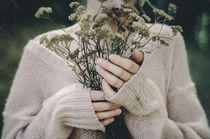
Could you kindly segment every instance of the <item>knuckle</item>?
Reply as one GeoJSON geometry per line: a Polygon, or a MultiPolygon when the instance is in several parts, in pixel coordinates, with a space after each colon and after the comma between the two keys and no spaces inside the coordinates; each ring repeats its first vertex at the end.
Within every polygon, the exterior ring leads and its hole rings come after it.
{"type": "Polygon", "coordinates": [[[117,55],[117,60],[116,58],[117,63],[120,63],[124,61],[124,58],[120,57],[122,56],[117,55]]]}
{"type": "Polygon", "coordinates": [[[113,113],[115,116],[118,115],[118,111],[116,110],[114,111],[113,112],[113,113]]]}
{"type": "Polygon", "coordinates": [[[122,77],[124,74],[124,70],[123,69],[119,69],[117,73],[119,77],[122,77]]]}
{"type": "Polygon", "coordinates": [[[122,110],[121,112],[121,109],[117,109],[114,111],[115,115],[117,115],[121,114],[122,110]]]}
{"type": "Polygon", "coordinates": [[[107,107],[108,111],[110,109],[112,109],[113,105],[113,104],[109,102],[108,104],[107,102],[107,107]]]}
{"type": "Polygon", "coordinates": [[[122,106],[119,104],[114,104],[116,108],[120,108],[122,106]]]}
{"type": "Polygon", "coordinates": [[[133,69],[134,65],[134,63],[132,62],[128,62],[127,67],[128,71],[129,70],[133,69]]]}
{"type": "Polygon", "coordinates": [[[115,109],[120,107],[118,104],[112,103],[111,104],[111,109],[115,109]]]}
{"type": "Polygon", "coordinates": [[[107,118],[108,118],[112,117],[112,113],[110,112],[106,112],[108,113],[104,113],[104,117],[107,118]]]}
{"type": "Polygon", "coordinates": [[[103,68],[108,70],[108,68],[109,70],[112,65],[110,62],[104,59],[102,59],[102,66],[103,68]]]}

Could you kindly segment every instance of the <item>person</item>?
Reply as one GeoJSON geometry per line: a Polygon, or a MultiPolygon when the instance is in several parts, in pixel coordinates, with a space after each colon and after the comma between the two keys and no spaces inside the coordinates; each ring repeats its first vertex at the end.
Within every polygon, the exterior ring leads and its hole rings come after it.
{"type": "MultiPolygon", "coordinates": [[[[2,133],[2,139],[11,139],[15,138],[20,139],[63,139],[67,138],[76,139],[83,138],[88,139],[101,138],[105,138],[105,127],[114,121],[114,117],[122,113],[122,108],[127,109],[124,113],[124,120],[128,130],[132,137],[136,139],[182,139],[186,138],[191,139],[210,139],[210,131],[205,113],[197,97],[195,85],[190,76],[187,60],[187,56],[184,41],[182,36],[179,32],[170,42],[170,47],[156,49],[151,54],[147,53],[143,50],[135,50],[133,54],[134,61],[113,54],[109,58],[110,62],[101,58],[97,60],[96,68],[98,73],[104,78],[102,83],[103,89],[100,91],[92,90],[82,87],[73,71],[71,71],[63,59],[39,43],[39,39],[44,35],[52,36],[62,34],[63,30],[56,30],[40,35],[34,39],[29,41],[25,48],[9,94],[3,114],[4,118],[4,125],[2,133]],[[118,91],[114,91],[111,86],[117,87],[118,91]]],[[[128,3],[133,4],[134,0],[109,0],[104,3],[108,6],[116,8],[121,3],[128,3]]],[[[88,10],[95,12],[101,3],[94,0],[88,0],[88,10]]],[[[79,25],[78,23],[64,30],[76,37],[75,32],[79,30],[79,25]]],[[[166,36],[172,35],[169,26],[162,26],[161,35],[166,36]]],[[[157,24],[151,30],[151,34],[158,34],[162,25],[157,24]]],[[[150,48],[157,45],[154,41],[146,45],[145,50],[150,48]]]]}

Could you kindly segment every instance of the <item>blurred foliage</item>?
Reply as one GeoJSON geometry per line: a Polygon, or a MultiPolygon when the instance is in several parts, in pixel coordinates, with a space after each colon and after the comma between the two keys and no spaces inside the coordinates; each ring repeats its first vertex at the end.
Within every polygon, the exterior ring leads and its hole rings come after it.
{"type": "MultiPolygon", "coordinates": [[[[38,20],[34,18],[34,14],[37,9],[42,6],[48,6],[53,8],[53,20],[60,25],[65,26],[69,26],[73,23],[68,22],[68,16],[71,11],[68,5],[71,0],[54,1],[52,0],[44,1],[46,0],[1,0],[0,11],[0,80],[0,113],[2,113],[12,82],[13,78],[21,56],[23,48],[29,39],[33,38],[37,35],[44,32],[58,28],[45,20],[38,20]]],[[[209,120],[210,120],[210,73],[210,62],[209,64],[210,56],[209,54],[210,50],[210,9],[209,11],[210,4],[210,0],[204,0],[200,1],[196,0],[150,0],[156,7],[167,10],[167,6],[170,2],[175,3],[178,7],[178,12],[175,18],[174,24],[179,24],[183,26],[184,32],[183,34],[186,42],[186,46],[188,51],[189,62],[192,78],[196,85],[197,89],[197,93],[206,112],[209,120]]],[[[146,11],[151,12],[148,5],[145,6],[146,11]]],[[[2,127],[2,117],[0,117],[0,131],[2,127]]]]}

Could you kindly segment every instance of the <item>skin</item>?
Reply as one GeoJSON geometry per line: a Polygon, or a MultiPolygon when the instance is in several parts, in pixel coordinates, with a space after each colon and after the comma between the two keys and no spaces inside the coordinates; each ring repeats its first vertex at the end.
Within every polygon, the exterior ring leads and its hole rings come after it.
{"type": "Polygon", "coordinates": [[[104,78],[102,82],[102,86],[103,90],[101,91],[90,90],[90,95],[95,112],[97,117],[104,126],[106,126],[110,124],[114,121],[114,117],[121,114],[122,113],[121,106],[107,101],[106,100],[105,98],[111,98],[118,92],[116,92],[110,87],[112,86],[118,89],[119,89],[123,86],[125,82],[129,81],[131,77],[137,73],[140,68],[140,67],[143,62],[144,57],[144,53],[142,51],[136,50],[135,50],[132,55],[132,56],[134,60],[127,59],[122,57],[118,55],[110,55],[109,59],[111,62],[101,58],[97,59],[96,64],[96,69],[99,74],[104,78]]]}

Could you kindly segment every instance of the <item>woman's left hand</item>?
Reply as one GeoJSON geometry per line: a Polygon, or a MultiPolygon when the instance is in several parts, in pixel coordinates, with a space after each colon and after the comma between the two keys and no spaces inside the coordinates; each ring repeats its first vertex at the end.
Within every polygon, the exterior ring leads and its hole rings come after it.
{"type": "Polygon", "coordinates": [[[143,61],[144,57],[143,51],[135,50],[132,56],[134,59],[134,61],[133,61],[129,59],[123,58],[118,55],[110,55],[109,58],[110,62],[102,58],[97,59],[96,64],[96,70],[104,79],[102,82],[103,91],[108,99],[114,96],[116,92],[110,87],[112,86],[118,89],[119,89],[123,86],[125,82],[129,81],[132,76],[137,73],[143,61]]]}

